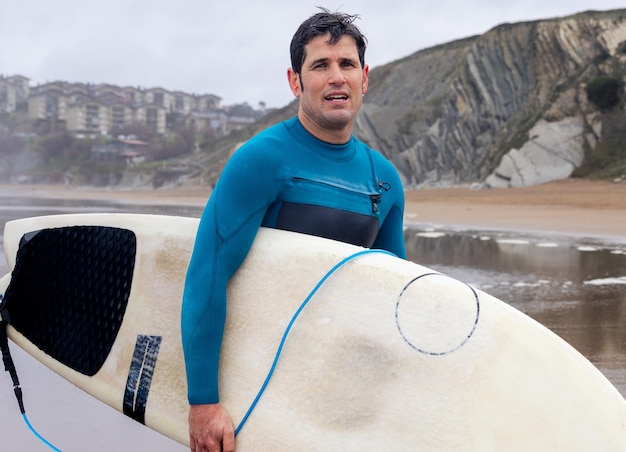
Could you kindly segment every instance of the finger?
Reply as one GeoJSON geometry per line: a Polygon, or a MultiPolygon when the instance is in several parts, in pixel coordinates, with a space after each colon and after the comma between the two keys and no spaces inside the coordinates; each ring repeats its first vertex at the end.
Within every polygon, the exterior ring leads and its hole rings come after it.
{"type": "Polygon", "coordinates": [[[228,429],[224,431],[223,442],[223,452],[234,452],[235,450],[235,442],[234,431],[230,429],[228,429]]]}

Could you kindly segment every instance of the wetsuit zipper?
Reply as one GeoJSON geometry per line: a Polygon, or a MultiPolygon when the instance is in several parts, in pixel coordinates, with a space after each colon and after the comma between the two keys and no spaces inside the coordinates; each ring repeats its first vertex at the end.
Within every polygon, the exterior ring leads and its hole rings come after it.
{"type": "Polygon", "coordinates": [[[334,189],[340,190],[346,193],[353,195],[364,196],[368,196],[371,204],[372,213],[377,214],[379,213],[379,209],[378,205],[383,197],[380,192],[373,193],[369,193],[363,192],[339,185],[312,179],[309,179],[298,176],[292,176],[291,179],[294,182],[301,182],[313,184],[323,186],[334,189]]]}

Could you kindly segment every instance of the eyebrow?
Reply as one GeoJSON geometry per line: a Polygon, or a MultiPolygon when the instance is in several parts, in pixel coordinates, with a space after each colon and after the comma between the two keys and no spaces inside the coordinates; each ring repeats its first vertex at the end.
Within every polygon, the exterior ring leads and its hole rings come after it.
{"type": "MultiPolygon", "coordinates": [[[[326,57],[325,58],[321,58],[314,60],[310,63],[309,62],[308,67],[312,67],[320,63],[328,63],[331,59],[326,57]]],[[[358,66],[359,65],[361,64],[357,62],[359,61],[349,57],[343,57],[339,59],[339,63],[346,63],[346,62],[354,64],[358,66]]]]}

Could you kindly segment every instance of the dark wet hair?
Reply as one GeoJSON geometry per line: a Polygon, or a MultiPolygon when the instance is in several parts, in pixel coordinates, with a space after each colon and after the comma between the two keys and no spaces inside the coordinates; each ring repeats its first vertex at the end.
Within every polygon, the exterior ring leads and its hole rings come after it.
{"type": "Polygon", "coordinates": [[[336,44],[344,35],[351,36],[356,42],[361,67],[365,67],[365,52],[367,41],[365,37],[356,26],[353,22],[358,18],[358,15],[350,15],[345,13],[333,12],[320,7],[321,12],[314,15],[302,23],[294,35],[291,42],[290,48],[292,69],[295,73],[300,74],[305,57],[305,47],[310,41],[319,36],[330,34],[330,38],[327,42],[332,45],[336,44]]]}

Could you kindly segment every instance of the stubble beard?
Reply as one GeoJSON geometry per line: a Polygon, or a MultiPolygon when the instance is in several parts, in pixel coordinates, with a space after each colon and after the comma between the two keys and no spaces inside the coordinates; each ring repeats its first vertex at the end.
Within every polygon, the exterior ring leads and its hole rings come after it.
{"type": "Polygon", "coordinates": [[[353,112],[345,109],[330,110],[321,108],[319,112],[315,112],[314,109],[308,108],[304,105],[303,111],[309,119],[316,123],[320,128],[331,131],[340,131],[351,127],[354,117],[353,112]]]}

